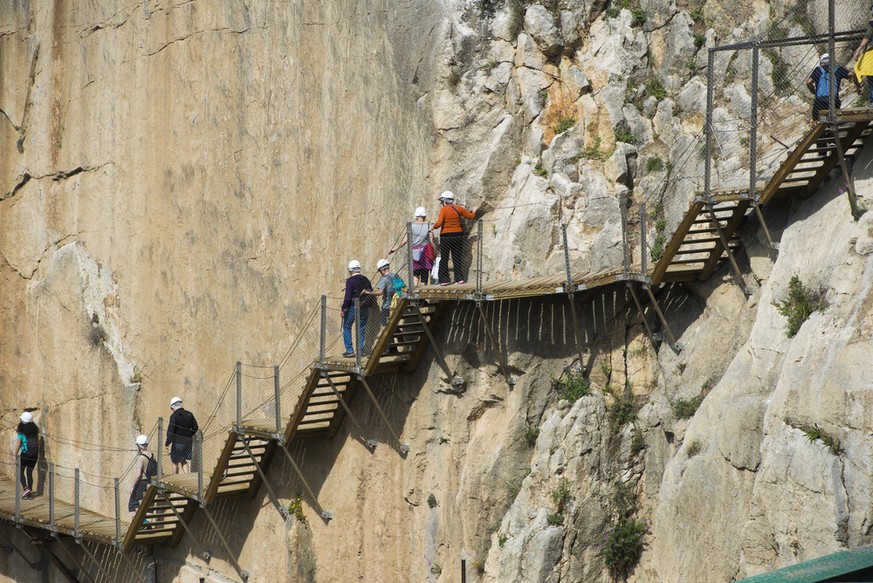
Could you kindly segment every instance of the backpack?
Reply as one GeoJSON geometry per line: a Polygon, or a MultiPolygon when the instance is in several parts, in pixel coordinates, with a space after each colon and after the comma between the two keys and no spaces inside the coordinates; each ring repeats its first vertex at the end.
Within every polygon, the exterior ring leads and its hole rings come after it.
{"type": "Polygon", "coordinates": [[[141,453],[148,460],[145,472],[145,476],[143,479],[147,480],[147,481],[156,476],[158,472],[157,462],[153,454],[151,457],[141,453]]]}
{"type": "Polygon", "coordinates": [[[401,298],[405,297],[407,286],[400,276],[395,273],[392,278],[390,284],[395,298],[401,298]]]}
{"type": "Polygon", "coordinates": [[[821,69],[822,73],[819,77],[816,89],[816,98],[827,98],[829,95],[829,71],[823,67],[819,65],[819,69],[821,69]]]}

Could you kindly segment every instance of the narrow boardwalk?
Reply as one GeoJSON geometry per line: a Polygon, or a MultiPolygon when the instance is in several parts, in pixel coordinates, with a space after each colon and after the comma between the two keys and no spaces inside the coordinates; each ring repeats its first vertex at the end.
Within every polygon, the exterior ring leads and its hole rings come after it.
{"type": "MultiPolygon", "coordinates": [[[[69,501],[55,500],[51,507],[46,496],[16,501],[14,481],[0,478],[0,520],[110,545],[128,551],[138,544],[178,543],[196,509],[205,509],[221,498],[255,494],[263,483],[270,463],[278,455],[284,455],[299,473],[288,447],[297,440],[332,437],[349,414],[349,403],[362,390],[384,416],[369,386],[368,378],[400,371],[414,371],[431,344],[431,329],[439,322],[449,302],[501,300],[564,294],[604,287],[621,281],[650,287],[665,283],[706,279],[731,257],[730,251],[738,246],[736,231],[753,210],[781,196],[807,196],[818,189],[838,163],[833,137],[821,122],[806,133],[773,176],[750,197],[748,191],[722,191],[695,198],[658,261],[650,270],[615,270],[603,273],[548,276],[509,282],[417,287],[412,301],[403,298],[372,347],[371,356],[358,359],[339,356],[343,350],[339,337],[330,338],[302,373],[302,392],[289,414],[243,418],[227,428],[223,448],[202,459],[203,469],[197,473],[161,476],[150,484],[140,507],[129,523],[82,508],[77,511],[69,501]]],[[[857,156],[872,130],[873,109],[844,110],[838,135],[847,160],[857,156]]],[[[314,494],[310,491],[310,501],[317,505],[314,494]]]]}

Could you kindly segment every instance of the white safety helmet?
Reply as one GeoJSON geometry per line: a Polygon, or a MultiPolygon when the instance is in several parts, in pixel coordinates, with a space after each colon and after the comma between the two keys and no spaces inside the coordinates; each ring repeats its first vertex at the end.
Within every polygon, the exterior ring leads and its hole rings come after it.
{"type": "Polygon", "coordinates": [[[348,266],[348,270],[351,271],[360,271],[361,267],[360,262],[357,260],[353,260],[349,262],[348,266]]]}
{"type": "Polygon", "coordinates": [[[825,53],[821,55],[820,60],[820,64],[825,65],[823,64],[828,64],[830,61],[830,57],[829,53],[825,53]]]}
{"type": "Polygon", "coordinates": [[[421,206],[420,206],[415,209],[414,213],[414,217],[416,218],[421,217],[426,217],[427,215],[425,207],[421,206]]]}
{"type": "Polygon", "coordinates": [[[450,191],[446,190],[448,191],[445,191],[440,195],[439,200],[451,202],[455,201],[454,200],[454,194],[450,191]]]}
{"type": "Polygon", "coordinates": [[[33,418],[31,413],[26,411],[21,414],[20,418],[21,422],[25,423],[29,423],[32,422],[33,418]]]}
{"type": "Polygon", "coordinates": [[[174,408],[174,406],[180,406],[182,405],[182,401],[181,397],[177,396],[174,396],[170,401],[170,408],[174,408]]]}
{"type": "Polygon", "coordinates": [[[386,259],[380,259],[377,263],[377,270],[381,270],[382,268],[387,267],[390,265],[389,261],[386,259]]]}
{"type": "Polygon", "coordinates": [[[135,443],[136,441],[137,446],[142,447],[146,447],[148,444],[148,437],[145,435],[141,434],[136,437],[135,443]]]}

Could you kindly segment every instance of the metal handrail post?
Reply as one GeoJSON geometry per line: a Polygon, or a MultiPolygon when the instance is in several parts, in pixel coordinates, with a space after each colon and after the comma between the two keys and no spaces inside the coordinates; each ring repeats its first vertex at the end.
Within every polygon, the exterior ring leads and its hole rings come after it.
{"type": "Polygon", "coordinates": [[[710,48],[708,52],[706,105],[705,120],[705,162],[704,185],[704,196],[708,200],[711,195],[712,146],[713,132],[712,125],[714,93],[714,70],[715,52],[710,48]]]}
{"type": "Polygon", "coordinates": [[[281,414],[280,391],[280,376],[279,366],[274,366],[274,388],[275,410],[275,431],[277,439],[278,439],[281,432],[281,414]]]}
{"type": "Polygon", "coordinates": [[[325,363],[326,337],[327,300],[326,295],[321,295],[321,319],[320,336],[319,359],[319,364],[323,367],[325,363]]]}
{"type": "Polygon", "coordinates": [[[354,340],[355,352],[355,361],[359,371],[361,367],[361,359],[363,347],[361,345],[361,304],[360,297],[354,299],[355,319],[355,328],[354,332],[355,336],[354,340]]]}
{"type": "Polygon", "coordinates": [[[48,484],[49,506],[49,526],[51,533],[56,531],[54,518],[55,512],[54,482],[55,474],[53,462],[48,462],[48,484]]]}
{"type": "Polygon", "coordinates": [[[623,191],[620,195],[620,214],[622,229],[623,261],[623,272],[625,279],[629,279],[631,260],[631,255],[628,231],[628,218],[627,214],[628,208],[628,193],[623,191]]]}
{"type": "Polygon", "coordinates": [[[477,223],[477,264],[476,287],[477,294],[481,295],[483,292],[483,273],[482,269],[483,265],[483,224],[480,219],[477,223]]]}
{"type": "Polygon", "coordinates": [[[74,537],[77,541],[81,539],[80,528],[80,471],[77,466],[74,473],[74,537]]]}
{"type": "MultiPolygon", "coordinates": [[[[408,293],[409,297],[413,297],[416,292],[414,279],[415,275],[414,270],[413,241],[413,222],[408,222],[406,226],[407,250],[408,272],[408,293]]],[[[422,282],[422,285],[426,285],[427,282],[422,282]]],[[[420,252],[425,253],[424,248],[420,252]]]]}
{"type": "Polygon", "coordinates": [[[198,502],[203,502],[203,465],[202,442],[202,433],[199,429],[195,434],[194,439],[196,456],[198,461],[197,468],[197,488],[198,502]]]}
{"type": "Polygon", "coordinates": [[[579,339],[579,328],[575,302],[575,292],[570,264],[569,250],[567,234],[566,224],[561,224],[563,246],[564,246],[565,271],[566,277],[565,290],[568,295],[568,299],[570,304],[574,343],[578,352],[580,369],[585,369],[584,356],[579,339]]]}
{"type": "Polygon", "coordinates": [[[241,413],[242,409],[242,387],[241,366],[241,362],[237,360],[236,365],[236,430],[238,431],[241,426],[242,417],[241,413]]]}
{"type": "Polygon", "coordinates": [[[647,230],[646,223],[646,206],[644,201],[641,202],[639,207],[640,227],[640,240],[641,262],[641,268],[642,274],[645,278],[649,272],[647,266],[648,260],[647,241],[646,234],[647,230]]]}
{"type": "Polygon", "coordinates": [[[16,465],[15,488],[15,523],[21,523],[21,494],[22,496],[21,487],[21,462],[20,455],[16,455],[16,465]]]}
{"type": "Polygon", "coordinates": [[[160,483],[163,478],[162,448],[164,435],[163,434],[163,417],[159,417],[157,425],[157,444],[156,451],[158,452],[157,459],[157,482],[160,483]]]}
{"type": "Polygon", "coordinates": [[[752,52],[751,75],[752,73],[751,86],[750,136],[749,143],[749,199],[757,206],[758,197],[757,190],[757,128],[758,94],[759,58],[759,47],[755,45],[752,52]]]}
{"type": "Polygon", "coordinates": [[[114,542],[117,547],[120,547],[121,543],[121,515],[120,517],[121,510],[120,501],[119,478],[114,478],[115,513],[115,522],[116,538],[114,542]]]}
{"type": "Polygon", "coordinates": [[[835,0],[829,0],[828,5],[828,52],[830,56],[830,60],[828,66],[829,75],[828,100],[828,120],[832,125],[832,129],[835,140],[839,140],[838,129],[836,126],[836,110],[837,82],[835,74],[836,68],[835,37],[835,0]]]}

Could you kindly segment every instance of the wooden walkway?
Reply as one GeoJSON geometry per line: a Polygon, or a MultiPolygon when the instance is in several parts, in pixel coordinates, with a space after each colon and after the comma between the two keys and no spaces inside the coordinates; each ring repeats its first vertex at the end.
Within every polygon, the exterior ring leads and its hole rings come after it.
{"type": "MultiPolygon", "coordinates": [[[[229,428],[224,445],[214,460],[203,460],[203,472],[161,476],[149,486],[139,509],[128,523],[80,507],[77,527],[73,505],[56,499],[52,513],[45,497],[20,501],[20,511],[16,513],[15,482],[0,478],[0,519],[129,550],[139,544],[178,543],[195,511],[225,497],[256,494],[274,457],[283,452],[293,465],[288,446],[297,440],[333,437],[349,413],[348,405],[362,388],[379,408],[366,380],[370,377],[415,369],[431,345],[431,328],[440,320],[448,302],[471,300],[501,300],[562,294],[603,287],[621,281],[657,286],[663,283],[708,279],[728,257],[728,252],[738,246],[737,230],[753,209],[783,196],[805,196],[815,191],[838,164],[832,132],[819,122],[804,135],[774,175],[750,197],[748,191],[718,191],[694,201],[656,264],[646,273],[616,270],[595,274],[573,274],[568,290],[566,276],[547,276],[518,281],[485,283],[479,288],[471,282],[460,285],[418,287],[414,291],[421,303],[414,305],[403,299],[371,347],[371,355],[358,360],[340,356],[343,347],[337,338],[328,345],[324,358],[313,357],[298,400],[278,428],[276,418],[243,418],[238,427],[229,428]]],[[[838,136],[848,159],[856,157],[873,129],[873,109],[844,110],[838,136]]]]}

